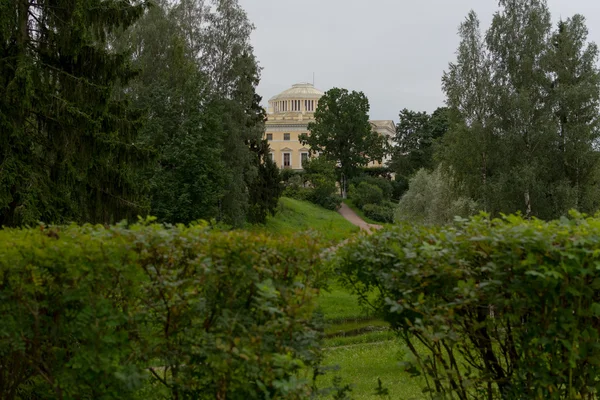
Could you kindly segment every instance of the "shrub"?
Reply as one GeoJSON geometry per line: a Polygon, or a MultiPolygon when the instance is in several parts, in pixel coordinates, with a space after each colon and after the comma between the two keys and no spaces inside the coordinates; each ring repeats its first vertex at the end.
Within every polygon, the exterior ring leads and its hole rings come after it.
{"type": "Polygon", "coordinates": [[[483,215],[442,227],[408,225],[362,237],[342,248],[338,254],[337,267],[345,283],[361,296],[371,296],[373,291],[379,292],[379,301],[374,301],[413,355],[404,363],[407,370],[423,377],[424,392],[432,399],[597,399],[600,388],[600,272],[600,218],[586,218],[573,214],[573,219],[548,222],[513,216],[492,220],[483,215]]]}
{"type": "Polygon", "coordinates": [[[384,178],[371,176],[367,175],[363,175],[358,177],[353,178],[348,181],[348,185],[357,187],[360,183],[365,182],[371,185],[379,187],[382,190],[384,199],[389,200],[392,198],[393,190],[393,186],[392,181],[384,178]]]}
{"type": "Polygon", "coordinates": [[[366,182],[362,182],[357,186],[351,186],[349,194],[349,198],[355,205],[361,209],[367,204],[381,204],[384,199],[383,190],[377,186],[373,185],[366,182]]]}
{"type": "Polygon", "coordinates": [[[392,185],[392,200],[399,201],[409,188],[409,183],[407,179],[401,176],[396,175],[395,180],[391,181],[392,185]]]}
{"type": "Polygon", "coordinates": [[[341,205],[341,197],[336,194],[337,190],[336,184],[335,163],[324,158],[318,157],[309,160],[304,166],[306,173],[306,179],[312,189],[307,194],[306,200],[330,210],[337,210],[341,205]]]}
{"type": "Polygon", "coordinates": [[[314,189],[309,192],[307,199],[313,203],[322,207],[326,209],[334,211],[340,209],[342,201],[342,197],[328,190],[320,190],[314,189]]]}
{"type": "Polygon", "coordinates": [[[299,200],[307,200],[310,195],[311,190],[305,187],[305,183],[303,177],[300,175],[293,175],[285,184],[285,188],[283,194],[284,198],[285,197],[293,198],[299,200]]]}
{"type": "Polygon", "coordinates": [[[383,202],[385,203],[380,205],[376,204],[367,204],[363,206],[362,210],[367,217],[375,221],[386,223],[390,223],[394,222],[394,215],[396,204],[389,202],[383,202]]]}
{"type": "Polygon", "coordinates": [[[396,221],[419,222],[433,224],[444,224],[453,221],[455,216],[467,217],[477,212],[477,204],[472,200],[460,195],[460,187],[454,185],[452,177],[444,174],[439,167],[431,173],[424,169],[419,170],[410,181],[409,188],[400,200],[395,217],[396,221]]]}
{"type": "Polygon", "coordinates": [[[165,228],[158,225],[135,225],[130,230],[121,225],[107,228],[99,226],[0,230],[0,399],[26,398],[89,399],[178,398],[214,399],[219,398],[307,398],[310,394],[309,383],[297,379],[296,373],[307,366],[314,366],[319,360],[319,332],[312,317],[313,303],[320,278],[318,265],[320,246],[312,236],[275,240],[256,233],[210,231],[202,226],[165,228]]]}

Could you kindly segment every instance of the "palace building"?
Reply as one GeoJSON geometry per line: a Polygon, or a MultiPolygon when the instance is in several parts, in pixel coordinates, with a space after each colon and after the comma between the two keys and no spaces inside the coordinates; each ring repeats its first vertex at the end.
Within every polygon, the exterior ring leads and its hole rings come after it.
{"type": "MultiPolygon", "coordinates": [[[[314,115],[319,99],[325,94],[309,83],[294,84],[295,85],[270,99],[268,107],[268,118],[266,124],[265,136],[270,145],[272,158],[281,168],[302,169],[302,162],[309,157],[309,148],[303,146],[299,141],[298,136],[303,133],[309,133],[307,127],[310,122],[314,122],[314,115]]],[[[390,120],[382,120],[378,121],[370,121],[375,131],[387,137],[390,142],[395,134],[395,123],[390,120]]],[[[371,166],[379,166],[379,163],[372,163],[371,166]]]]}

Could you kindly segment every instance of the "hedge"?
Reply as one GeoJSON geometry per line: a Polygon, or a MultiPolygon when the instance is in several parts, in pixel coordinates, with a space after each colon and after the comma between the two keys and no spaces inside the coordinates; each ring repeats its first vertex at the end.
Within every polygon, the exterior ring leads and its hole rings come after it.
{"type": "Polygon", "coordinates": [[[320,244],[312,235],[276,240],[255,233],[210,231],[204,226],[166,228],[155,224],[140,224],[129,228],[122,225],[107,227],[95,226],[0,230],[0,399],[42,398],[47,399],[135,399],[172,398],[217,399],[307,398],[311,392],[310,383],[297,374],[320,361],[319,343],[321,334],[313,317],[314,300],[321,277],[318,271],[320,244]]]}
{"type": "Polygon", "coordinates": [[[516,215],[492,220],[482,215],[439,228],[408,225],[357,239],[340,250],[336,265],[345,283],[365,299],[374,290],[379,293],[378,301],[369,303],[384,313],[386,319],[405,343],[411,354],[405,361],[405,369],[422,378],[425,393],[433,399],[597,399],[600,388],[600,220],[572,213],[571,218],[553,222],[527,221],[516,215]]]}

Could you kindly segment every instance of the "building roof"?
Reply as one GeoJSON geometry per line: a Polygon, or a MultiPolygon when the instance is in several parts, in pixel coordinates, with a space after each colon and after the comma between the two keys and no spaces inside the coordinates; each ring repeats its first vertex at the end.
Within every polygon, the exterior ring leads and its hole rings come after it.
{"type": "Polygon", "coordinates": [[[390,120],[371,120],[370,122],[374,129],[379,130],[385,130],[387,131],[389,135],[393,136],[395,133],[395,129],[396,127],[394,121],[390,120]]]}
{"type": "Polygon", "coordinates": [[[294,84],[292,88],[288,89],[277,95],[271,98],[269,101],[287,100],[303,100],[305,99],[310,100],[314,99],[317,100],[325,94],[313,86],[313,84],[307,83],[300,83],[298,84],[294,84]]]}

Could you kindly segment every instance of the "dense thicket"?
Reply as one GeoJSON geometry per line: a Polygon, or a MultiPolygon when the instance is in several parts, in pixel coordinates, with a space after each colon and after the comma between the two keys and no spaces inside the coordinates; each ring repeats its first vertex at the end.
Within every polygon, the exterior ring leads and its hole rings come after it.
{"type": "Polygon", "coordinates": [[[263,399],[268,398],[307,399],[311,393],[309,367],[316,367],[320,360],[320,331],[313,316],[314,302],[323,269],[318,267],[322,249],[315,237],[305,236],[275,240],[255,233],[211,231],[202,226],[166,228],[145,224],[136,226],[42,228],[0,230],[0,399],[263,399]]]}
{"type": "Polygon", "coordinates": [[[443,227],[427,227],[412,223],[351,242],[339,251],[338,269],[345,283],[384,315],[412,354],[403,361],[407,370],[420,377],[427,398],[468,400],[491,399],[597,399],[600,388],[598,358],[600,354],[600,295],[600,275],[597,266],[600,261],[600,220],[573,214],[571,218],[546,223],[539,220],[512,216],[494,220],[482,216],[443,227]]]}
{"type": "Polygon", "coordinates": [[[457,61],[451,64],[443,79],[443,86],[451,112],[451,128],[444,140],[440,155],[445,165],[463,185],[465,195],[475,200],[480,208],[494,214],[520,211],[525,215],[549,219],[564,215],[571,207],[586,212],[595,212],[600,204],[598,189],[598,168],[599,154],[597,150],[600,86],[597,45],[588,42],[584,18],[579,15],[560,21],[554,30],[545,0],[519,0],[515,1],[500,1],[500,10],[494,16],[491,26],[485,33],[481,31],[477,16],[472,12],[461,26],[457,61]]]}

